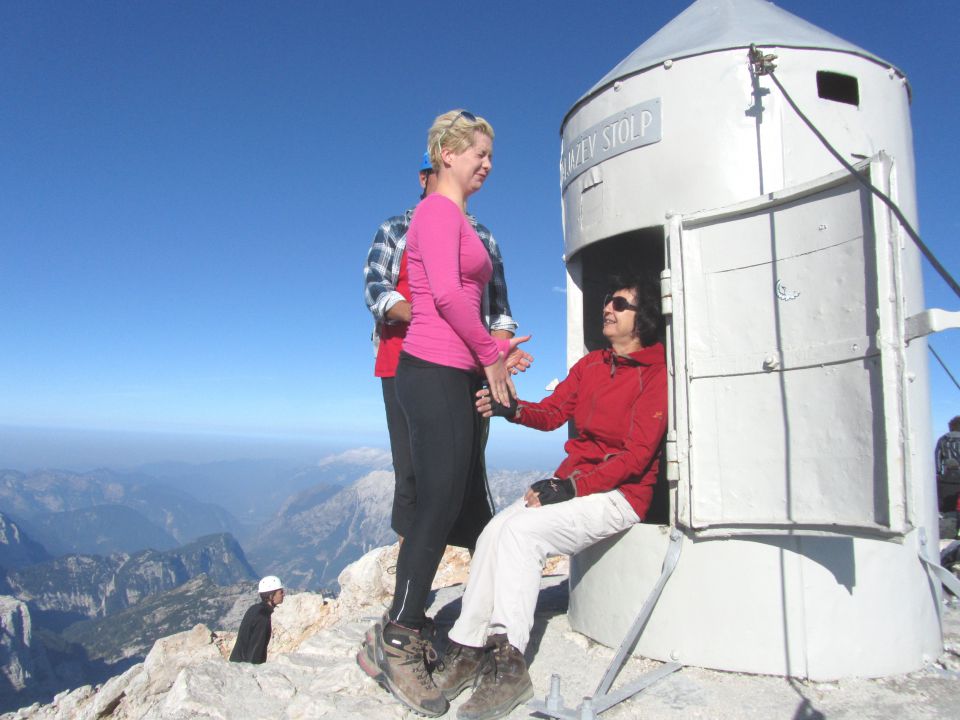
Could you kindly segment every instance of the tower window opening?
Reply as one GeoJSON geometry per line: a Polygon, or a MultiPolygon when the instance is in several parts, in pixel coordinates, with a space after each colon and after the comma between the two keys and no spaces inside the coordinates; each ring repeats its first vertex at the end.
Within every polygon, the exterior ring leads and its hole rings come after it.
{"type": "Polygon", "coordinates": [[[859,106],[859,88],[857,78],[851,76],[829,71],[819,71],[816,73],[818,96],[821,98],[852,105],[859,106]]]}

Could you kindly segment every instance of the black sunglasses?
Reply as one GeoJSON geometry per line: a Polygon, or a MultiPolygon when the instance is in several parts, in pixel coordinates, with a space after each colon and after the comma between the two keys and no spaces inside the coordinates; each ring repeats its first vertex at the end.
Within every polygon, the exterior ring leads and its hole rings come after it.
{"type": "Polygon", "coordinates": [[[604,309],[608,304],[612,304],[614,312],[622,312],[628,309],[635,311],[639,311],[639,307],[630,303],[627,299],[621,296],[616,296],[612,294],[607,294],[604,299],[603,304],[604,309]]]}
{"type": "Polygon", "coordinates": [[[465,119],[469,122],[477,122],[477,119],[475,115],[469,111],[461,110],[449,123],[440,134],[438,137],[437,143],[438,147],[442,147],[440,142],[448,130],[452,128],[461,117],[465,119]]]}

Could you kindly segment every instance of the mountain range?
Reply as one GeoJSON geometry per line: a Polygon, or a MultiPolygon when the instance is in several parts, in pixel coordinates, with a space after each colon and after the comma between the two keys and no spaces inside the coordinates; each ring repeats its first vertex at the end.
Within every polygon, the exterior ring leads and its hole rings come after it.
{"type": "Polygon", "coordinates": [[[247,561],[242,549],[233,537],[226,533],[204,537],[183,546],[168,551],[143,550],[133,554],[95,555],[68,555],[7,572],[5,577],[7,592],[28,604],[35,621],[42,626],[57,632],[82,619],[105,617],[136,604],[145,598],[177,587],[202,573],[220,586],[256,579],[257,575],[247,561]]]}
{"type": "MultiPolygon", "coordinates": [[[[67,537],[65,523],[73,524],[76,534],[76,541],[84,544],[85,551],[90,552],[89,544],[104,528],[97,514],[69,513],[109,505],[127,508],[122,521],[134,524],[157,537],[163,537],[167,548],[172,537],[174,544],[187,542],[204,535],[226,532],[236,535],[241,532],[241,526],[234,517],[220,506],[200,501],[185,491],[160,484],[156,479],[141,474],[119,473],[111,470],[101,469],[86,473],[52,470],[37,471],[27,474],[11,470],[0,470],[0,510],[12,518],[38,542],[49,550],[75,542],[67,537]]],[[[143,543],[137,549],[151,546],[143,543]]],[[[108,551],[111,546],[111,542],[106,542],[108,551]]]]}
{"type": "MultiPolygon", "coordinates": [[[[305,491],[291,498],[248,544],[248,555],[254,565],[279,575],[292,588],[314,590],[335,590],[336,579],[343,568],[373,548],[395,542],[396,537],[390,526],[394,480],[392,470],[373,470],[349,485],[331,492],[330,488],[305,491]]],[[[498,470],[489,472],[489,485],[494,506],[499,509],[516,500],[531,483],[545,475],[540,471],[510,471],[498,470]]]]}
{"type": "MultiPolygon", "coordinates": [[[[393,479],[388,451],[360,448],[328,457],[306,468],[268,461],[220,463],[198,466],[168,463],[125,473],[104,469],[83,473],[60,470],[31,471],[0,470],[0,588],[11,648],[5,652],[10,661],[9,700],[0,700],[0,709],[51,695],[61,689],[100,681],[142,658],[156,638],[203,623],[232,627],[255,596],[255,578],[260,574],[279,574],[289,589],[335,589],[340,570],[372,548],[395,542],[390,525],[393,479]]],[[[491,497],[498,508],[517,498],[543,472],[494,471],[490,473],[491,497]]]]}

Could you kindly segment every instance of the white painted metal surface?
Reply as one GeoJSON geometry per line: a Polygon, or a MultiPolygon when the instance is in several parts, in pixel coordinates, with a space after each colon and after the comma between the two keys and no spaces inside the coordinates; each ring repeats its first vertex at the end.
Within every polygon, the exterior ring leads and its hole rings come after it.
{"type": "MultiPolygon", "coordinates": [[[[903,323],[898,286],[900,249],[886,222],[887,210],[844,171],[819,182],[719,211],[672,218],[668,241],[675,318],[671,340],[676,375],[674,412],[679,452],[678,523],[703,535],[736,533],[864,533],[898,537],[914,526],[905,503],[906,420],[901,402],[905,384],[902,353],[903,323]]],[[[890,162],[881,157],[867,166],[872,182],[889,191],[890,162]]]]}
{"type": "MultiPolygon", "coordinates": [[[[561,188],[568,278],[568,363],[576,362],[596,333],[583,309],[602,277],[627,265],[630,243],[647,259],[651,242],[663,247],[665,308],[672,311],[669,341],[671,522],[691,539],[641,639],[639,654],[717,668],[823,679],[908,672],[935,658],[940,651],[939,588],[917,557],[936,558],[936,531],[925,333],[951,321],[924,308],[919,254],[886,211],[851,181],[793,112],[767,77],[752,75],[746,51],[754,41],[778,56],[776,76],[830,141],[893,197],[916,227],[913,157],[907,82],[897,70],[872,55],[758,0],[700,0],[612,72],[567,114],[562,130],[561,188]],[[820,87],[818,72],[853,80],[856,94],[838,99],[820,87]],[[760,32],[780,17],[782,36],[760,32]]],[[[647,524],[580,554],[572,560],[570,619],[576,630],[616,646],[659,573],[667,529],[647,524]]]]}
{"type": "Polygon", "coordinates": [[[585,98],[615,81],[665,62],[731,48],[746,47],[753,43],[761,47],[783,47],[828,49],[861,56],[890,67],[888,63],[869,52],[810,23],[764,0],[702,0],[694,3],[634,51],[605,76],[586,94],[585,98]]]}

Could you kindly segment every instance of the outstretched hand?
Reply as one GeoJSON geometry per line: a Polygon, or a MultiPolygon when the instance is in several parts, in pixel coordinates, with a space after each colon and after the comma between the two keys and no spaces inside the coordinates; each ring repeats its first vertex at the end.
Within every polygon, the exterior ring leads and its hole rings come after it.
{"type": "Polygon", "coordinates": [[[531,339],[531,335],[527,335],[510,339],[510,349],[506,357],[505,363],[508,370],[513,375],[526,371],[534,360],[533,356],[524,350],[518,347],[520,343],[526,342],[531,339]]]}

